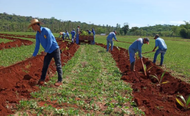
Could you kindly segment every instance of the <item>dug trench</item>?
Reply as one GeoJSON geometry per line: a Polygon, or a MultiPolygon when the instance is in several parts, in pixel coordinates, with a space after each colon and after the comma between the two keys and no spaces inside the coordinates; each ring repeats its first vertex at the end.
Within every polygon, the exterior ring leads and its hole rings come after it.
{"type": "MultiPolygon", "coordinates": [[[[43,61],[44,56],[40,55],[37,55],[37,56],[33,58],[29,58],[25,60],[12,65],[7,67],[0,68],[0,113],[2,116],[12,114],[15,112],[9,109],[11,109],[16,106],[19,102],[19,100],[23,99],[28,100],[26,99],[30,99],[31,95],[30,94],[31,92],[39,90],[39,86],[36,86],[37,82],[40,78],[43,61]]],[[[66,41],[64,42],[60,40],[57,40],[60,47],[61,52],[62,51],[61,55],[61,59],[62,65],[63,67],[67,62],[68,60],[72,58],[79,47],[78,45],[74,43],[75,44],[66,41]]],[[[56,73],[56,68],[54,60],[52,60],[49,66],[45,81],[49,81],[52,76],[56,73]]],[[[19,40],[22,41],[22,40],[23,39],[19,40]]]]}
{"type": "Polygon", "coordinates": [[[0,43],[0,50],[4,49],[8,49],[14,47],[19,47],[23,45],[29,45],[33,44],[33,42],[28,40],[24,40],[22,39],[16,38],[5,36],[4,36],[0,34],[0,38],[5,39],[13,40],[11,42],[3,43],[4,42],[0,43]]]}
{"type": "MultiPolygon", "coordinates": [[[[140,59],[136,59],[135,68],[136,72],[130,71],[130,63],[129,59],[128,50],[118,47],[114,46],[113,51],[111,51],[112,56],[115,61],[116,61],[117,65],[117,66],[120,70],[122,74],[122,75],[121,79],[131,84],[133,89],[133,96],[137,106],[143,111],[144,111],[146,116],[189,116],[190,114],[190,110],[185,110],[176,102],[176,98],[179,94],[184,96],[187,97],[190,93],[190,84],[186,83],[181,80],[174,77],[169,73],[162,70],[162,68],[152,63],[153,62],[147,59],[149,58],[143,58],[143,62],[145,63],[147,71],[147,76],[144,75],[143,70],[142,63],[141,65],[140,59]],[[158,87],[158,81],[150,76],[152,75],[156,75],[160,78],[161,77],[164,72],[163,81],[163,82],[167,82],[169,83],[159,85],[158,87]]],[[[96,43],[96,45],[98,45],[106,49],[106,45],[96,43]]]]}

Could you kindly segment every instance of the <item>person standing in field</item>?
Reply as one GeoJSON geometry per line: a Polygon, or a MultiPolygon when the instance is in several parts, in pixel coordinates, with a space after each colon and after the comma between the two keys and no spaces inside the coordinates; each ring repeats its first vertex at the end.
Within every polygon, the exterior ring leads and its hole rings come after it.
{"type": "Polygon", "coordinates": [[[66,38],[70,39],[69,34],[69,33],[66,29],[66,34],[65,39],[68,39],[66,38]]]}
{"type": "Polygon", "coordinates": [[[41,77],[38,82],[39,85],[43,85],[46,77],[47,70],[51,61],[52,58],[54,58],[56,66],[56,67],[58,74],[58,79],[56,83],[55,82],[55,86],[58,86],[62,84],[62,72],[63,74],[61,62],[60,51],[58,44],[53,34],[49,28],[43,27],[40,24],[42,23],[37,20],[39,19],[32,19],[30,25],[29,24],[28,28],[32,27],[33,30],[37,32],[36,35],[36,40],[35,49],[33,54],[32,57],[35,57],[39,51],[40,43],[45,50],[42,54],[43,56],[44,54],[44,58],[42,72],[41,77]]]}
{"type": "Polygon", "coordinates": [[[107,37],[107,53],[109,50],[109,44],[111,44],[111,51],[113,51],[113,46],[114,44],[112,39],[114,38],[117,42],[118,41],[116,37],[116,31],[113,31],[112,33],[111,31],[107,37]]]}
{"type": "Polygon", "coordinates": [[[79,44],[79,38],[80,30],[80,26],[77,26],[76,35],[76,43],[79,44]]]}
{"type": "Polygon", "coordinates": [[[95,44],[95,31],[92,27],[92,31],[91,31],[93,34],[93,40],[92,44],[95,44]]]}
{"type": "Polygon", "coordinates": [[[71,32],[72,39],[72,43],[74,43],[75,33],[76,33],[73,27],[73,30],[71,32]]]}
{"type": "Polygon", "coordinates": [[[138,38],[137,40],[130,45],[128,51],[129,51],[130,63],[130,67],[132,71],[135,71],[135,53],[138,52],[138,54],[141,60],[142,66],[144,66],[144,64],[142,58],[142,53],[141,55],[142,51],[142,45],[145,43],[149,44],[149,39],[147,38],[138,38]]]}
{"type": "Polygon", "coordinates": [[[165,42],[162,38],[161,39],[157,33],[154,38],[155,40],[155,46],[153,50],[152,49],[153,53],[157,47],[159,47],[156,51],[154,55],[154,59],[153,62],[155,65],[158,54],[162,53],[161,54],[161,58],[160,65],[161,67],[163,65],[164,57],[165,54],[167,50],[167,46],[165,42]]]}

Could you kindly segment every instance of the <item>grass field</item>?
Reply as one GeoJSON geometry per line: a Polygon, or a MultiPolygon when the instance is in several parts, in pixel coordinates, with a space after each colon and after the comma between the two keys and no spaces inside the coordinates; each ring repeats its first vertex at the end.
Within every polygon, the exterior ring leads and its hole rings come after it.
{"type": "Polygon", "coordinates": [[[3,39],[0,38],[0,43],[4,42],[3,43],[11,42],[13,40],[3,39]]]}

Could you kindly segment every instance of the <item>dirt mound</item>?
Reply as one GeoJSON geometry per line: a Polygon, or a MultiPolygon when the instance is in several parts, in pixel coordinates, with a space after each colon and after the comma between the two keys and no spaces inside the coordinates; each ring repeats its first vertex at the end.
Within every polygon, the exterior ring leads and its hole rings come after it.
{"type": "MultiPolygon", "coordinates": [[[[184,82],[170,75],[170,73],[166,72],[159,67],[152,63],[153,62],[147,59],[148,58],[143,58],[144,63],[146,64],[147,70],[147,76],[144,76],[143,70],[142,66],[140,62],[140,59],[136,60],[136,65],[135,63],[136,70],[135,72],[131,71],[130,70],[130,63],[129,59],[128,50],[119,47],[119,50],[118,48],[114,46],[112,53],[111,51],[112,56],[116,62],[118,67],[122,73],[122,75],[121,79],[127,82],[131,83],[133,90],[134,100],[139,108],[143,110],[147,116],[189,116],[190,112],[190,110],[185,110],[181,107],[180,107],[176,101],[176,96],[180,94],[186,97],[190,94],[190,84],[184,82]],[[155,78],[154,80],[151,75],[155,75],[156,74],[160,79],[161,75],[165,72],[162,83],[167,81],[169,82],[158,87],[158,82],[155,78]]],[[[106,45],[100,44],[95,44],[105,48],[106,48],[106,45]]]]}
{"type": "Polygon", "coordinates": [[[17,38],[9,37],[1,36],[0,34],[0,38],[5,39],[14,40],[12,42],[2,43],[4,42],[0,43],[0,51],[2,49],[6,49],[14,47],[20,47],[22,45],[29,45],[33,44],[33,42],[28,40],[19,39],[17,38]]]}
{"type": "Polygon", "coordinates": [[[0,33],[0,36],[4,36],[8,37],[6,36],[16,37],[20,37],[27,38],[31,38],[35,39],[35,35],[20,35],[10,34],[6,34],[0,33]]]}

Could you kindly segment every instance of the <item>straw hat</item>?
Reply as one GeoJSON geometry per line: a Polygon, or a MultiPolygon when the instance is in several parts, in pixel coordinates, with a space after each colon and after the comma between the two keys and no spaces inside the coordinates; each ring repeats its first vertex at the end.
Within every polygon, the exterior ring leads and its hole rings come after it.
{"type": "Polygon", "coordinates": [[[34,24],[38,23],[42,23],[37,20],[39,19],[32,19],[30,25],[27,27],[29,28],[34,24]]]}

